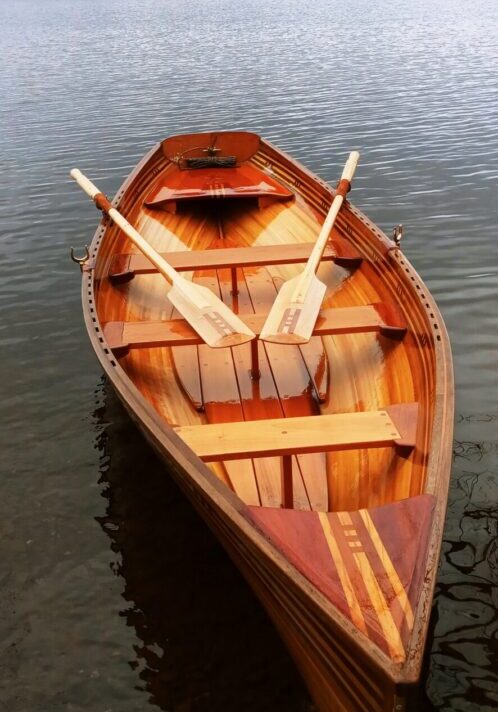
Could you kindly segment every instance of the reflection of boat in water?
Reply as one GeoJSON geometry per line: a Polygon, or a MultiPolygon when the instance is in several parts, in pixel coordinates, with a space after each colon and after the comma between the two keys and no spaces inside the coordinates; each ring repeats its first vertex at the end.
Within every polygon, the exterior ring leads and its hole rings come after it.
{"type": "Polygon", "coordinates": [[[120,615],[136,630],[137,640],[130,662],[151,702],[164,710],[195,710],[202,712],[220,710],[305,712],[312,709],[294,666],[273,628],[246,585],[217,542],[165,471],[164,466],[129,419],[108,383],[105,379],[99,389],[100,405],[95,414],[98,431],[97,446],[102,453],[101,481],[107,502],[106,515],[97,519],[111,541],[117,559],[113,570],[124,579],[123,598],[127,602],[120,615]]]}
{"type": "MultiPolygon", "coordinates": [[[[301,344],[289,337],[300,320],[303,286],[275,330],[232,348],[209,348],[192,326],[198,313],[214,340],[237,339],[228,314],[246,324],[243,336],[265,333],[266,319],[282,283],[297,276],[308,259],[335,191],[253,133],[223,133],[175,137],[157,145],[130,175],[113,203],[175,269],[192,275],[192,281],[169,294],[185,322],[166,299],[160,260],[151,265],[117,226],[104,217],[95,236],[83,280],[83,305],[90,338],[106,373],[132,417],[170,467],[172,475],[215,532],[260,599],[285,640],[321,710],[401,711],[419,676],[442,533],[451,458],[453,399],[451,357],[445,327],[430,293],[399,249],[349,203],[344,203],[325,250],[319,276],[328,291],[310,341],[301,344]],[[195,284],[204,288],[206,308],[194,307],[195,284]]],[[[94,197],[101,208],[113,215],[110,203],[101,194],[94,197]]],[[[138,463],[144,487],[150,487],[143,467],[138,463]]],[[[194,550],[191,565],[199,564],[194,550]]]]}

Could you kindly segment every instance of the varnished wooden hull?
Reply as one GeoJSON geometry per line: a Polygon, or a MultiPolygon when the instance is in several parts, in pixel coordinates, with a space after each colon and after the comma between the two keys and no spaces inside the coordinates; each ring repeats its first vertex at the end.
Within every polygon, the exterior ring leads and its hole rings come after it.
{"type": "MultiPolygon", "coordinates": [[[[402,710],[419,677],[442,534],[451,459],[453,400],[451,356],[445,328],[432,296],[401,252],[351,204],[345,204],[331,237],[352,250],[343,264],[339,259],[322,269],[330,291],[325,307],[340,309],[381,303],[399,311],[407,329],[402,341],[378,328],[313,337],[313,347],[301,352],[267,348],[260,356],[264,397],[246,375],[251,365],[248,346],[236,347],[227,371],[226,358],[193,341],[187,345],[170,347],[157,333],[138,349],[116,340],[116,326],[122,339],[124,322],[161,322],[172,317],[159,276],[137,273],[131,281],[110,279],[117,256],[133,252],[125,237],[105,218],[98,228],[83,277],[83,308],[90,338],[102,365],[129,413],[167,464],[176,481],[219,538],[262,602],[289,648],[320,710],[402,710]],[[283,509],[277,458],[246,459],[235,467],[230,462],[203,463],[171,427],[267,418],[368,411],[406,402],[420,404],[416,446],[409,455],[387,446],[301,455],[294,462],[294,511],[283,509]],[[362,257],[361,265],[345,266],[355,251],[362,257]],[[290,530],[302,533],[292,541],[290,530]]],[[[274,147],[262,141],[250,164],[265,171],[295,194],[292,202],[230,207],[213,221],[211,204],[188,210],[154,212],[142,203],[169,166],[159,143],[126,180],[113,203],[159,251],[215,248],[271,245],[275,237],[286,243],[312,242],[334,191],[274,147]]],[[[239,298],[230,295],[231,277],[226,267],[200,274],[199,279],[213,288],[213,274],[222,298],[242,314],[268,310],[279,282],[299,268],[291,263],[269,274],[261,265],[239,270],[239,298]]]]}

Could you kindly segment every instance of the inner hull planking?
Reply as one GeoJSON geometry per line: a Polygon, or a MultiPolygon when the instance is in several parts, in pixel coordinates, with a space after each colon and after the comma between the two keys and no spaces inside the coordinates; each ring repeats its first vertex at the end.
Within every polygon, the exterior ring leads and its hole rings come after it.
{"type": "MultiPolygon", "coordinates": [[[[168,470],[218,537],[251,586],[284,638],[320,710],[404,710],[420,675],[443,527],[451,462],[453,379],[449,337],[431,295],[401,251],[349,201],[344,202],[317,275],[328,287],[315,333],[308,345],[286,345],[255,341],[232,348],[212,349],[201,342],[167,300],[168,283],[139,255],[130,240],[104,215],[91,244],[90,258],[83,267],[83,311],[95,353],[130,415],[168,465],[168,470]],[[227,443],[208,463],[204,446],[217,436],[219,423],[225,436],[241,433],[246,442],[232,458],[227,443]],[[263,450],[265,428],[279,427],[279,419],[287,419],[283,447],[263,450]],[[246,427],[263,419],[260,439],[246,427]],[[387,417],[386,437],[379,434],[387,417]]],[[[124,182],[112,203],[159,253],[175,253],[169,258],[182,275],[208,287],[258,332],[282,282],[299,273],[335,194],[333,189],[269,143],[251,134],[218,134],[225,152],[238,153],[245,183],[260,187],[249,197],[228,195],[223,171],[236,167],[213,169],[206,195],[184,200],[181,190],[192,190],[196,170],[179,170],[171,155],[171,138],[155,146],[124,182]]],[[[188,137],[194,145],[210,146],[214,133],[188,137]]]]}

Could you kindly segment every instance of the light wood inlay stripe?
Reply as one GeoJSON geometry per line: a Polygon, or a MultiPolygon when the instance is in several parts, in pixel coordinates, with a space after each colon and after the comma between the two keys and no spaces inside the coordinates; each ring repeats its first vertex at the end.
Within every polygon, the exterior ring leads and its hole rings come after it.
{"type": "Polygon", "coordinates": [[[318,514],[322,528],[339,576],[340,580],[351,614],[352,621],[358,629],[368,636],[367,630],[360,605],[356,597],[355,592],[349,577],[346,566],[343,560],[330,525],[326,512],[318,512],[318,514]]]}
{"type": "Polygon", "coordinates": [[[351,516],[349,512],[338,512],[337,515],[340,523],[344,526],[349,526],[353,525],[353,522],[351,516]]]}
{"type": "Polygon", "coordinates": [[[387,644],[392,658],[396,662],[402,662],[405,658],[405,653],[400,634],[376,577],[367,556],[364,552],[353,553],[355,561],[360,571],[374,609],[378,618],[387,644]]]}
{"type": "Polygon", "coordinates": [[[387,551],[384,546],[381,538],[367,510],[360,510],[359,513],[363,521],[380,559],[392,585],[398,600],[404,613],[408,627],[412,631],[414,619],[413,611],[405,589],[387,551]]]}

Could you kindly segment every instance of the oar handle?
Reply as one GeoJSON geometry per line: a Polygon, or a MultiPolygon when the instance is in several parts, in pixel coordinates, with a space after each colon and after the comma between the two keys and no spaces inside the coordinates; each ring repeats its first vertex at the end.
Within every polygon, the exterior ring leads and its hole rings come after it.
{"type": "Polygon", "coordinates": [[[71,169],[70,175],[90,198],[94,201],[98,208],[104,211],[120,228],[171,284],[175,283],[179,277],[177,273],[149,244],[133,226],[114,208],[104,194],[83,174],[77,169],[71,169]]]}
{"type": "Polygon", "coordinates": [[[301,276],[298,287],[295,291],[294,298],[294,302],[302,302],[305,298],[310,284],[313,277],[317,271],[328,241],[329,236],[343,202],[345,196],[350,188],[350,184],[354,175],[359,159],[359,152],[353,150],[349,156],[344,167],[337,191],[328,213],[323,224],[316,242],[301,276]]]}
{"type": "Polygon", "coordinates": [[[352,151],[349,156],[344,167],[343,172],[341,176],[341,180],[347,180],[351,182],[355,172],[359,159],[360,155],[358,151],[352,151]]]}
{"type": "Polygon", "coordinates": [[[70,171],[71,176],[88,196],[93,200],[100,192],[98,188],[78,169],[75,168],[70,171]]]}

